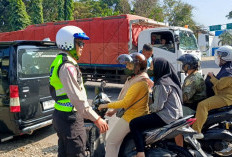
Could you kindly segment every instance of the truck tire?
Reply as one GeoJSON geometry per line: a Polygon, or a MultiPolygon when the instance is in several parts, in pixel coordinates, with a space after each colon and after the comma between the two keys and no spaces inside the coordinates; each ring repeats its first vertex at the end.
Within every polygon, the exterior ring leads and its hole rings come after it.
{"type": "Polygon", "coordinates": [[[101,136],[97,127],[95,126],[93,127],[92,127],[89,133],[89,146],[90,156],[88,157],[104,157],[105,153],[105,149],[104,144],[105,143],[101,142],[100,137],[101,136]]]}

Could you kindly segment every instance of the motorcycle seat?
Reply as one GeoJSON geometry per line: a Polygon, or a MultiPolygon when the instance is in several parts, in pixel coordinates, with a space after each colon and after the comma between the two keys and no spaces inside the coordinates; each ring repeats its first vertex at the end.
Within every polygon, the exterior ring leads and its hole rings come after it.
{"type": "Polygon", "coordinates": [[[228,106],[216,109],[210,110],[208,113],[209,115],[221,112],[223,112],[227,111],[232,110],[232,105],[230,106],[228,106]]]}

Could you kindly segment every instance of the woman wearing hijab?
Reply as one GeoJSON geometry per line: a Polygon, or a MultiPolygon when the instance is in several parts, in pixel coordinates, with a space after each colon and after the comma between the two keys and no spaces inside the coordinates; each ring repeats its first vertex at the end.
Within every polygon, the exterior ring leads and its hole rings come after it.
{"type": "Polygon", "coordinates": [[[151,113],[150,114],[133,119],[130,123],[130,129],[133,135],[137,151],[137,157],[145,157],[145,153],[144,150],[145,146],[144,139],[142,132],[148,129],[155,128],[159,128],[164,126],[178,119],[183,116],[182,105],[182,98],[181,85],[173,66],[166,59],[160,58],[156,58],[153,60],[154,78],[154,86],[153,90],[154,102],[150,105],[150,109],[151,113]]]}

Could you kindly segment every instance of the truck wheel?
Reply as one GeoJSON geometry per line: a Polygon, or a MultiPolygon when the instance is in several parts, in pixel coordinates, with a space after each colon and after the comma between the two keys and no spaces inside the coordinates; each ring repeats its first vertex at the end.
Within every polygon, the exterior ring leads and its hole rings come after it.
{"type": "Polygon", "coordinates": [[[101,142],[100,137],[101,136],[99,132],[98,127],[97,129],[95,125],[94,127],[92,127],[89,133],[89,141],[90,141],[89,145],[90,157],[104,157],[105,153],[105,149],[104,144],[105,143],[101,142]]]}

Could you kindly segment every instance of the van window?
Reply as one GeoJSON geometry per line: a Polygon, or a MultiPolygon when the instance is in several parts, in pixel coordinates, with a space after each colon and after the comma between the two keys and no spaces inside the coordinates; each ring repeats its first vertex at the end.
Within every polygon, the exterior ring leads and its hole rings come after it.
{"type": "Polygon", "coordinates": [[[151,44],[155,47],[163,49],[174,53],[175,52],[174,41],[173,36],[171,32],[152,32],[151,35],[151,44]]]}
{"type": "Polygon", "coordinates": [[[52,63],[59,51],[58,49],[37,48],[35,49],[22,49],[18,50],[18,74],[20,78],[36,77],[49,76],[49,71],[51,63],[52,63]]]}
{"type": "Polygon", "coordinates": [[[0,106],[2,106],[8,104],[9,104],[9,81],[8,77],[9,71],[9,56],[10,48],[8,47],[4,48],[0,48],[0,106]]]}

